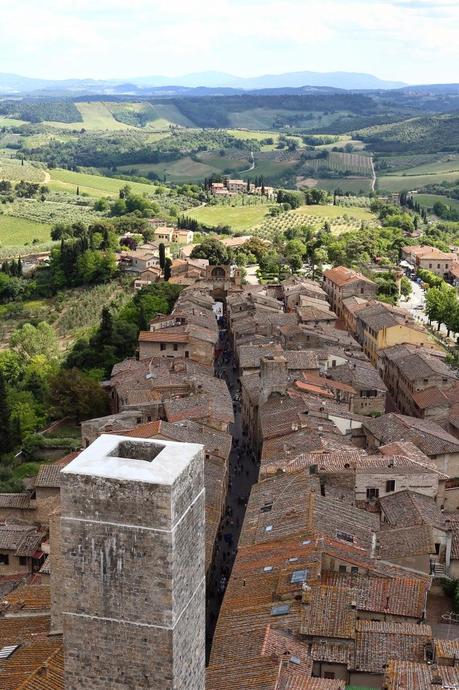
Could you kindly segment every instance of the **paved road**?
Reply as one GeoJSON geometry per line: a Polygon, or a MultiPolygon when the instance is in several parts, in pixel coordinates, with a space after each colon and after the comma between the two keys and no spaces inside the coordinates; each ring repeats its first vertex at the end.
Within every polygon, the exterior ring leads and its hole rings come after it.
{"type": "Polygon", "coordinates": [[[258,285],[259,283],[258,277],[257,277],[256,273],[259,268],[258,264],[253,265],[247,266],[246,271],[246,280],[249,285],[258,285]]]}
{"type": "MultiPolygon", "coordinates": [[[[407,301],[400,301],[399,305],[400,307],[409,311],[416,321],[422,324],[428,324],[429,322],[424,310],[425,308],[425,292],[417,282],[413,280],[410,280],[413,290],[407,301]]],[[[448,345],[455,345],[456,343],[455,334],[451,332],[449,338],[446,327],[442,324],[438,332],[444,337],[448,345]]]]}
{"type": "MultiPolygon", "coordinates": [[[[240,411],[240,405],[236,400],[234,405],[235,415],[235,422],[231,430],[233,441],[229,464],[229,482],[226,509],[220,527],[216,542],[214,561],[209,575],[207,593],[207,626],[206,630],[207,648],[207,657],[210,653],[210,648],[220,607],[235,558],[239,537],[252,484],[257,481],[259,469],[256,459],[246,445],[245,439],[242,434],[242,427],[240,411]]],[[[233,354],[230,348],[229,340],[225,336],[222,342],[225,352],[216,364],[216,371],[226,380],[233,399],[238,398],[240,393],[240,388],[238,382],[238,372],[233,369],[233,354]]]]}

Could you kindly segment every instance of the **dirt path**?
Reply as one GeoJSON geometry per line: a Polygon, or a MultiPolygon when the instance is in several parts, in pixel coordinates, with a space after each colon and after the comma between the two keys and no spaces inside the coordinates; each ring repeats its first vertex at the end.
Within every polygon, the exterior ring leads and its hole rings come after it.
{"type": "Polygon", "coordinates": [[[251,150],[250,154],[252,163],[251,162],[251,167],[250,167],[247,169],[239,172],[239,174],[250,172],[255,169],[255,160],[253,152],[251,150]]]}
{"type": "Polygon", "coordinates": [[[375,191],[376,179],[375,167],[374,166],[373,157],[371,157],[370,159],[371,163],[372,177],[371,189],[373,193],[375,191]]]}

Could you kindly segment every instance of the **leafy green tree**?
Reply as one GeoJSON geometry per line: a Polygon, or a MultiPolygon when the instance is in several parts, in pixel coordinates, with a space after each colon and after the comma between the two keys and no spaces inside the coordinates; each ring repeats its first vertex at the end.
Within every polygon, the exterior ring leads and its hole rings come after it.
{"type": "Polygon", "coordinates": [[[223,243],[216,239],[210,238],[205,238],[202,243],[194,247],[190,255],[191,258],[204,259],[208,259],[210,265],[228,264],[230,261],[230,256],[227,249],[223,243]]]}
{"type": "Polygon", "coordinates": [[[100,385],[87,375],[77,369],[64,369],[50,379],[49,404],[54,418],[69,417],[79,422],[83,420],[108,414],[109,408],[107,395],[100,385]]]}
{"type": "Polygon", "coordinates": [[[6,384],[12,386],[16,386],[24,373],[24,359],[18,353],[11,350],[4,350],[0,352],[0,376],[2,376],[6,384]]]}
{"type": "Polygon", "coordinates": [[[37,355],[43,355],[50,361],[58,359],[58,340],[54,329],[46,322],[40,322],[37,326],[27,323],[12,334],[10,343],[12,348],[27,361],[37,355]]]}
{"type": "Polygon", "coordinates": [[[407,297],[411,295],[413,290],[411,281],[405,276],[402,276],[401,281],[401,292],[402,296],[407,297]]]}

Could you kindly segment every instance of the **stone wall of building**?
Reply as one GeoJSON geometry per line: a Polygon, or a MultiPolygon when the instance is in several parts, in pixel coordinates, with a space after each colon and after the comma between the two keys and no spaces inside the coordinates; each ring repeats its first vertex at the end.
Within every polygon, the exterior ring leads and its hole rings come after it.
{"type": "Polygon", "coordinates": [[[100,438],[64,470],[62,486],[62,549],[64,565],[64,634],[66,690],[93,690],[145,688],[161,690],[203,690],[205,654],[204,543],[204,499],[203,452],[201,446],[106,436],[100,438]]]}

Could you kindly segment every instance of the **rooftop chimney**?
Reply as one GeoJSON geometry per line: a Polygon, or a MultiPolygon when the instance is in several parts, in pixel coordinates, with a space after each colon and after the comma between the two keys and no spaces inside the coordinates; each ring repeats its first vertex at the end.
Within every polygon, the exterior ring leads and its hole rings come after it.
{"type": "Polygon", "coordinates": [[[65,690],[147,689],[152,690],[204,690],[205,636],[204,513],[203,450],[201,445],[157,441],[109,435],[99,438],[62,471],[61,502],[62,506],[61,537],[63,559],[65,690]]]}

